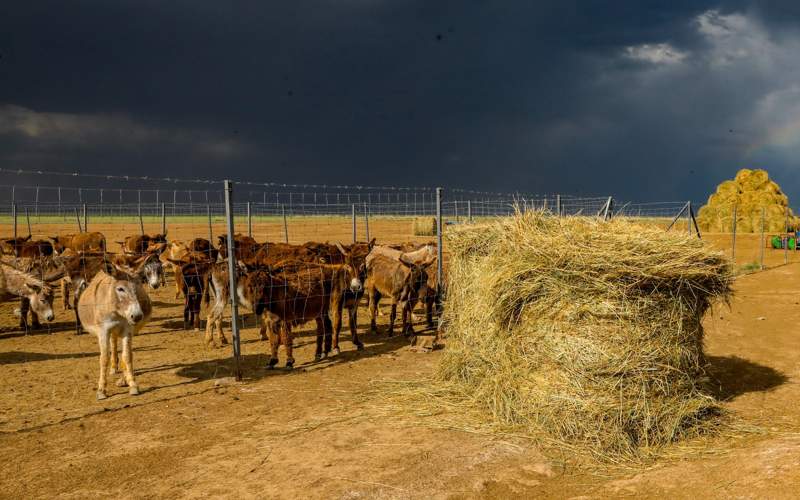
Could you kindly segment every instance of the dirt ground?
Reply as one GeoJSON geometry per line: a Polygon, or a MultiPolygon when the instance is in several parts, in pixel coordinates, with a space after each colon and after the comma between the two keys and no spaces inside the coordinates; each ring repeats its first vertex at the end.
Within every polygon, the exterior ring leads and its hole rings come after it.
{"type": "MultiPolygon", "coordinates": [[[[111,385],[109,400],[95,401],[98,360],[96,340],[90,335],[74,336],[71,311],[60,313],[48,330],[25,336],[14,328],[13,303],[0,304],[0,494],[0,498],[198,497],[255,498],[561,498],[654,497],[695,498],[792,498],[800,488],[800,354],[795,327],[800,321],[800,263],[781,266],[784,252],[768,250],[765,259],[771,270],[739,277],[731,307],[720,305],[705,318],[710,371],[728,408],[743,422],[759,429],[740,438],[719,438],[711,450],[663,460],[645,467],[612,469],[599,474],[573,465],[568,459],[545,457],[531,442],[521,439],[506,439],[419,424],[407,419],[376,418],[364,393],[383,380],[414,380],[432,373],[442,352],[411,353],[406,338],[385,336],[386,315],[382,315],[379,334],[362,336],[367,350],[356,352],[344,331],[341,355],[314,363],[311,324],[303,328],[297,342],[295,371],[267,370],[268,345],[259,340],[253,319],[247,316],[242,345],[244,382],[231,382],[230,348],[204,347],[200,332],[184,331],[172,285],[154,292],[155,318],[134,341],[134,363],[142,394],[134,397],[111,385]]],[[[399,241],[411,239],[395,225],[410,226],[410,220],[371,225],[372,235],[399,241]]],[[[739,237],[738,255],[759,255],[759,238],[739,237]]],[[[298,239],[312,239],[321,226],[308,225],[305,233],[295,230],[298,239]]],[[[729,235],[707,235],[707,239],[724,249],[729,235]]],[[[348,235],[350,228],[344,223],[338,232],[348,235]]],[[[360,324],[366,320],[366,310],[360,309],[360,324]]],[[[184,230],[198,232],[195,225],[184,230]]]]}

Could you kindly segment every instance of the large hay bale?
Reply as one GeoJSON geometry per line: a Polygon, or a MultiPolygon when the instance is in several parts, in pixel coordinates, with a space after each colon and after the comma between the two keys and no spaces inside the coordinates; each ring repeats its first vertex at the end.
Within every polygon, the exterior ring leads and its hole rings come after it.
{"type": "Polygon", "coordinates": [[[761,228],[762,209],[766,210],[765,223],[765,231],[773,232],[785,230],[787,210],[789,214],[789,226],[796,227],[800,221],[789,208],[788,198],[774,181],[770,180],[767,172],[762,170],[741,169],[734,179],[722,182],[717,188],[716,193],[710,195],[707,204],[698,211],[697,221],[701,230],[707,232],[731,232],[733,225],[733,207],[736,206],[737,232],[759,232],[761,228]]]}
{"type": "Polygon", "coordinates": [[[426,217],[417,217],[413,219],[412,227],[413,235],[418,236],[431,236],[436,235],[437,231],[436,222],[436,218],[426,217]]]}
{"type": "Polygon", "coordinates": [[[606,456],[638,455],[642,448],[656,447],[702,431],[712,422],[720,407],[701,387],[704,368],[702,316],[714,299],[725,299],[730,292],[731,270],[726,259],[696,238],[617,220],[606,222],[584,217],[556,218],[531,211],[488,224],[454,228],[445,234],[450,252],[444,320],[447,344],[436,378],[452,387],[463,401],[479,407],[490,420],[565,442],[583,445],[606,456]]]}

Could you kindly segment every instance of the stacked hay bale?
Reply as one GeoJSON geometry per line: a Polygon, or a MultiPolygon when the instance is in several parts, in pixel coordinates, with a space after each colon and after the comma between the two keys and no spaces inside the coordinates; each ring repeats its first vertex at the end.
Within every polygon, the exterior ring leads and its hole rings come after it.
{"type": "Polygon", "coordinates": [[[765,231],[778,232],[785,230],[787,209],[789,213],[789,224],[793,227],[797,225],[798,220],[788,207],[788,199],[775,182],[769,179],[768,173],[764,170],[741,169],[734,179],[726,181],[719,185],[716,192],[709,197],[707,204],[700,209],[696,218],[702,232],[731,232],[733,224],[733,207],[737,206],[737,232],[760,232],[762,209],[765,209],[765,231]]]}
{"type": "Polygon", "coordinates": [[[655,447],[706,430],[719,410],[717,402],[700,387],[704,369],[702,316],[714,300],[729,297],[731,274],[728,261],[696,238],[617,220],[605,222],[583,217],[556,218],[530,212],[487,224],[452,229],[445,234],[451,254],[443,319],[448,341],[436,378],[464,403],[479,408],[488,421],[508,425],[525,432],[541,433],[559,442],[583,445],[606,456],[638,455],[643,448],[655,447]]]}

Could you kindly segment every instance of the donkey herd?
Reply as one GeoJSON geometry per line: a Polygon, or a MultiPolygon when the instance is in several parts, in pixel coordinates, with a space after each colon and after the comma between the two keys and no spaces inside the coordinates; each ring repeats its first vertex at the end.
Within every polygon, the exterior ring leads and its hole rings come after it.
{"type": "Polygon", "coordinates": [[[231,245],[226,234],[218,237],[217,244],[199,237],[186,242],[168,241],[166,234],[128,236],[120,243],[121,253],[108,252],[105,235],[97,232],[54,236],[47,240],[32,240],[30,236],[0,241],[3,256],[0,262],[0,301],[20,299],[20,327],[25,330],[41,328],[39,320],[54,321],[54,285],[60,284],[64,310],[74,310],[77,335],[87,331],[97,336],[100,353],[100,371],[96,398],[106,399],[106,374],[124,372],[116,385],[128,388],[131,396],[139,393],[133,370],[132,338],[150,319],[153,306],[146,290],[166,285],[165,268],[171,268],[175,280],[176,298],[184,297],[184,327],[199,330],[202,304],[206,304],[205,342],[215,346],[228,343],[222,328],[222,318],[232,294],[260,320],[260,339],[269,341],[271,353],[267,368],[275,368],[280,344],[285,345],[287,370],[294,366],[292,329],[312,320],[316,323],[316,361],[339,352],[339,337],[345,312],[353,344],[360,350],[364,349],[357,332],[357,313],[362,296],[367,298],[371,333],[377,333],[376,320],[378,303],[383,297],[391,302],[388,333],[391,337],[399,308],[402,334],[413,335],[412,311],[419,302],[425,305],[427,325],[433,327],[433,310],[439,296],[435,273],[429,271],[437,258],[435,244],[375,245],[375,240],[348,245],[313,242],[297,245],[282,243],[260,243],[247,235],[235,234],[231,245]],[[228,258],[235,258],[236,291],[230,289],[228,258]],[[122,342],[122,364],[117,349],[122,342]]]}

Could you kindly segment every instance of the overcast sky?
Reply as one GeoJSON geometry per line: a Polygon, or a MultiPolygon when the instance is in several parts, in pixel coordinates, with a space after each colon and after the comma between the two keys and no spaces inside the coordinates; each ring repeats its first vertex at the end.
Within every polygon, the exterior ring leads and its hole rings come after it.
{"type": "Polygon", "coordinates": [[[0,9],[0,167],[243,179],[261,181],[414,186],[445,185],[489,190],[606,195],[635,200],[704,200],[717,183],[744,167],[764,167],[800,205],[800,2],[634,1],[411,1],[365,0],[214,2],[210,1],[99,1],[9,2],[0,9]]]}

